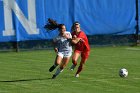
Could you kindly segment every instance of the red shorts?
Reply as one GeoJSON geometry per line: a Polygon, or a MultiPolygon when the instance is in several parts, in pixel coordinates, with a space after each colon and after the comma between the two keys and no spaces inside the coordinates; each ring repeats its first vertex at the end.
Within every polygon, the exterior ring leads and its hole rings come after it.
{"type": "Polygon", "coordinates": [[[87,59],[88,59],[90,52],[91,51],[84,51],[74,50],[74,52],[79,53],[81,54],[81,58],[86,60],[87,59]]]}

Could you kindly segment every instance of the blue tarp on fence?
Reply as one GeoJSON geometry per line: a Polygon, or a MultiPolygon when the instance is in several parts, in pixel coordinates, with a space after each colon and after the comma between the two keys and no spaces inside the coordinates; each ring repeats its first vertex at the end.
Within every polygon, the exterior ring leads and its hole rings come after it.
{"type": "Polygon", "coordinates": [[[100,35],[109,34],[116,35],[135,34],[136,32],[135,28],[136,24],[136,19],[135,21],[136,13],[136,5],[135,0],[0,0],[0,42],[19,41],[32,40],[51,39],[58,34],[58,31],[46,32],[44,28],[43,28],[48,18],[51,18],[55,20],[59,23],[64,23],[66,26],[68,31],[70,31],[71,24],[75,21],[79,21],[81,24],[82,31],[83,29],[87,35],[100,35]]]}

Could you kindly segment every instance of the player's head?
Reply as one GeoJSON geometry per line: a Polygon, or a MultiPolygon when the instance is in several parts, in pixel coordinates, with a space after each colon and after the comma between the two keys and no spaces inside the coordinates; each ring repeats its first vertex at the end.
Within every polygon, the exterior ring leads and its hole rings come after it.
{"type": "Polygon", "coordinates": [[[81,24],[77,21],[75,21],[73,25],[79,25],[81,24]]]}
{"type": "Polygon", "coordinates": [[[59,24],[58,28],[60,33],[63,34],[66,30],[66,28],[64,24],[59,24]]]}
{"type": "Polygon", "coordinates": [[[80,32],[81,31],[80,27],[80,23],[79,22],[75,22],[73,25],[74,27],[73,28],[75,32],[80,32]]]}

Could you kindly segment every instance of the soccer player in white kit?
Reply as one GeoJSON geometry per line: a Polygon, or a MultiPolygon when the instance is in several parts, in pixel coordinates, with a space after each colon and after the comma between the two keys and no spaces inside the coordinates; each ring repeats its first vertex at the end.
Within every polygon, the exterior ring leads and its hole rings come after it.
{"type": "Polygon", "coordinates": [[[54,49],[57,54],[56,59],[55,57],[55,61],[53,65],[53,66],[50,67],[49,71],[52,72],[59,64],[59,67],[56,71],[54,75],[53,74],[52,79],[56,78],[56,76],[57,76],[61,73],[68,63],[72,54],[72,49],[71,42],[70,42],[72,38],[71,33],[66,31],[66,28],[64,24],[60,24],[58,25],[57,23],[57,26],[50,26],[55,28],[52,29],[58,28],[59,32],[59,34],[55,39],[54,37],[53,41],[55,45],[54,49]]]}

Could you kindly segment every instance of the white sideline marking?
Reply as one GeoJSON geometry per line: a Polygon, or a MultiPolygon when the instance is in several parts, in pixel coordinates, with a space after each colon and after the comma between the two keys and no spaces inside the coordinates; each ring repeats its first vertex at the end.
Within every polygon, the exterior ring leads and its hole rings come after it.
{"type": "Polygon", "coordinates": [[[140,51],[140,49],[138,48],[126,48],[127,50],[131,50],[140,51]]]}
{"type": "Polygon", "coordinates": [[[140,78],[132,78],[136,80],[140,79],[140,78]]]}
{"type": "MultiPolygon", "coordinates": [[[[119,83],[113,82],[109,82],[109,80],[117,80],[115,79],[105,79],[95,80],[87,79],[90,81],[94,81],[106,83],[114,85],[121,87],[125,87],[126,86],[130,88],[140,88],[136,86],[126,85],[120,85],[119,83]]],[[[138,79],[140,78],[136,78],[134,79],[138,79]]],[[[110,91],[111,91],[111,90],[110,89],[110,91]]]]}
{"type": "Polygon", "coordinates": [[[79,82],[77,81],[71,81],[74,82],[79,82]]]}

